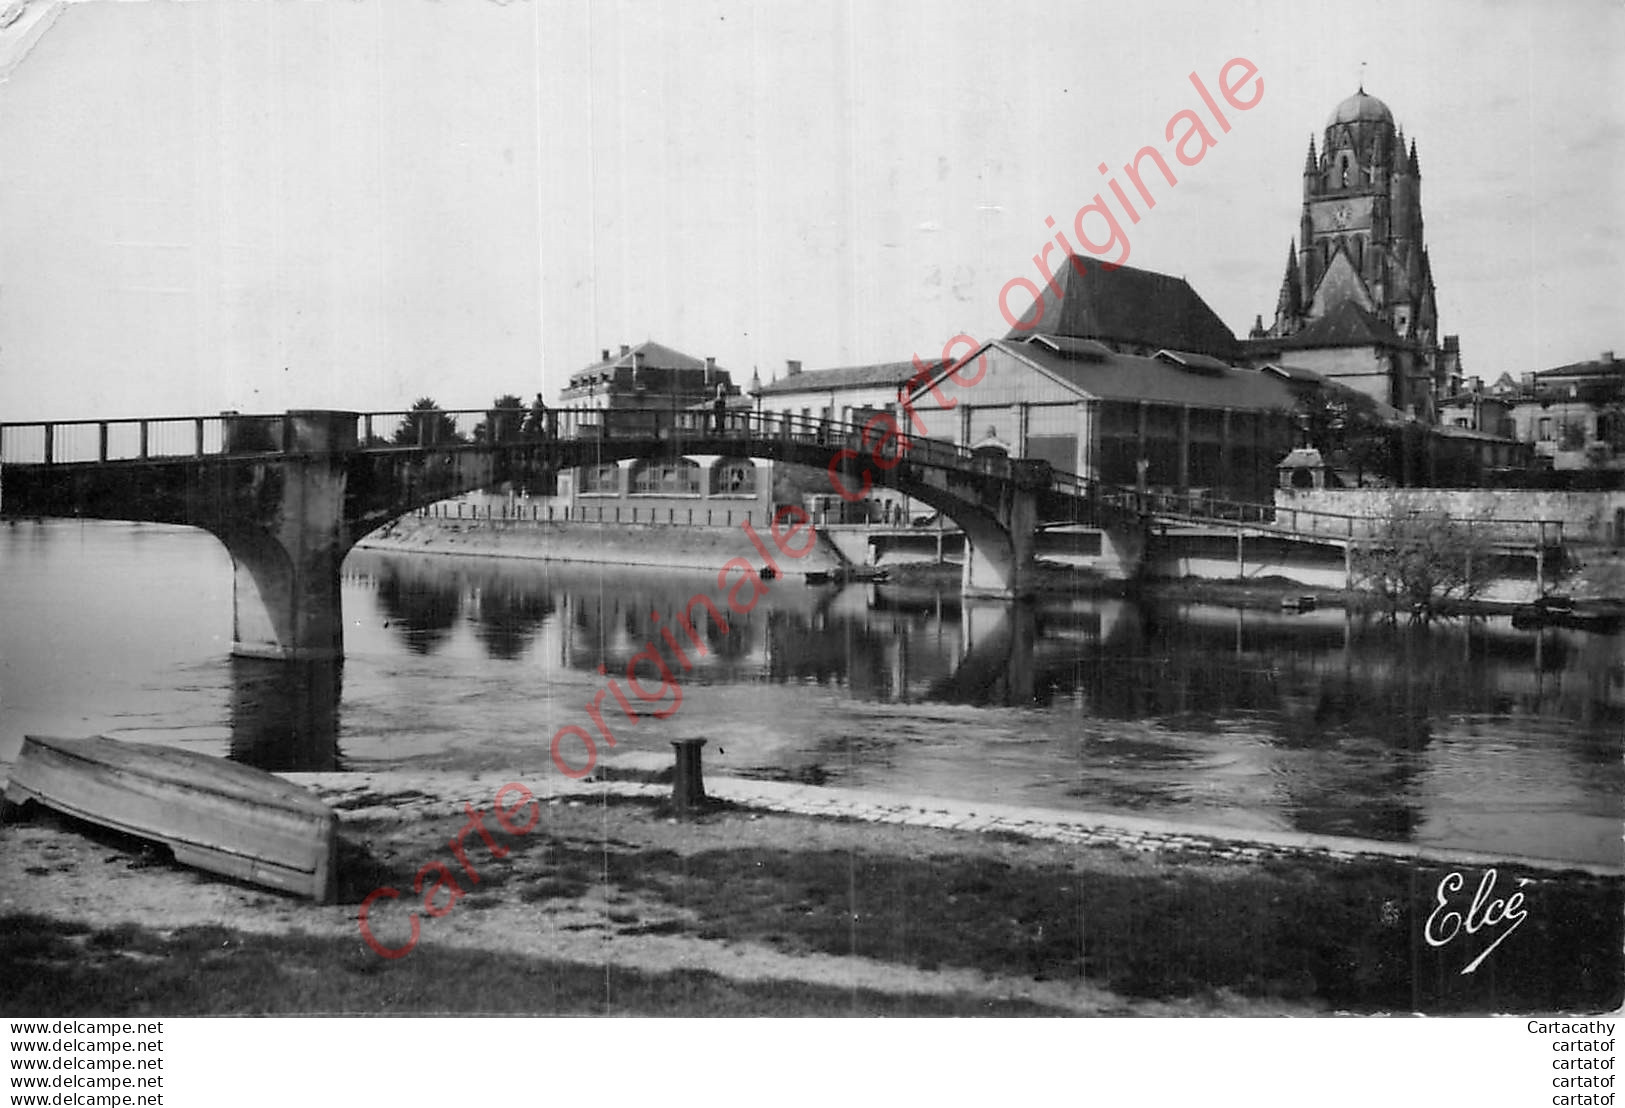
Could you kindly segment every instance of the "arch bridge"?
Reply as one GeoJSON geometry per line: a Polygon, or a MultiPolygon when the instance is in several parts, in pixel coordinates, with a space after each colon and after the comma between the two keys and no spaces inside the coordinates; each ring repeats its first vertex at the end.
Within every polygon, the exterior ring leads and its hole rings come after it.
{"type": "Polygon", "coordinates": [[[785,414],[748,412],[552,409],[539,419],[518,410],[366,413],[301,409],[278,414],[0,424],[0,515],[132,520],[195,526],[220,538],[234,566],[234,650],[236,654],[291,659],[342,657],[340,563],[357,540],[392,520],[434,502],[508,481],[535,481],[561,470],[629,459],[710,455],[772,459],[825,471],[833,492],[854,501],[873,488],[891,488],[937,509],[963,529],[968,546],[961,586],[968,595],[1015,597],[1032,592],[1034,531],[1047,522],[1093,523],[1101,501],[1092,483],[1034,460],[1014,459],[902,433],[894,424],[842,424],[785,414]]]}

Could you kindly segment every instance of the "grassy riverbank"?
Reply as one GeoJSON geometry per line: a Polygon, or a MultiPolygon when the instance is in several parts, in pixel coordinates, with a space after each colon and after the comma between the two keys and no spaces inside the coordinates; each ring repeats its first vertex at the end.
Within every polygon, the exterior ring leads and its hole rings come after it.
{"type": "Polygon", "coordinates": [[[470,857],[480,877],[441,919],[423,915],[411,882],[426,861],[445,860],[461,817],[347,822],[342,904],[323,908],[169,866],[49,817],[9,830],[0,872],[0,1010],[9,1015],[490,1012],[552,1014],[1241,1014],[1373,1011],[1599,1010],[1620,1000],[1620,882],[1571,875],[1531,880],[1528,923],[1491,957],[1492,973],[1461,976],[1463,943],[1434,950],[1418,938],[1441,874],[1401,864],[1312,858],[1245,863],[1193,854],[1160,854],[726,809],[680,823],[655,802],[549,804],[531,835],[498,837],[509,855],[498,860],[470,836],[470,857]],[[400,959],[383,959],[360,940],[358,902],[379,884],[401,889],[401,900],[377,902],[372,925],[384,946],[408,943],[408,909],[420,913],[419,945],[400,959]]]}

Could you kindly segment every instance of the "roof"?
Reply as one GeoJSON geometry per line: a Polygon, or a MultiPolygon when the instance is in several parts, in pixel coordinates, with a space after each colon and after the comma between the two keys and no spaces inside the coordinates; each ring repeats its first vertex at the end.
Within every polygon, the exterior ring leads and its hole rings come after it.
{"type": "Polygon", "coordinates": [[[1291,410],[1296,398],[1291,388],[1279,378],[1251,370],[1228,367],[1193,371],[1168,360],[1112,352],[1103,359],[1068,357],[1049,348],[1038,338],[1021,341],[997,340],[988,344],[1039,368],[1086,397],[1105,400],[1138,401],[1219,409],[1291,410]]]}
{"type": "Polygon", "coordinates": [[[560,395],[567,404],[572,390],[607,384],[615,391],[642,391],[652,386],[658,391],[684,395],[709,395],[719,383],[731,393],[738,391],[728,371],[716,365],[653,341],[648,341],[625,349],[624,353],[594,363],[572,374],[560,395]]]}
{"type": "Polygon", "coordinates": [[[1443,437],[1480,441],[1492,442],[1500,444],[1515,444],[1517,440],[1509,437],[1475,429],[1458,427],[1451,425],[1440,424],[1431,428],[1433,432],[1443,437]]]}
{"type": "Polygon", "coordinates": [[[1468,407],[1494,405],[1510,408],[1515,402],[1514,398],[1487,392],[1477,392],[1463,391],[1438,399],[1436,407],[1468,407]]]}
{"type": "Polygon", "coordinates": [[[634,356],[641,355],[643,369],[703,369],[706,364],[703,360],[652,341],[647,341],[629,348],[626,352],[608,359],[595,362],[585,367],[581,372],[591,372],[617,368],[631,368],[634,364],[634,356]]]}
{"type": "Polygon", "coordinates": [[[1257,340],[1257,346],[1268,348],[1301,349],[1379,345],[1393,347],[1404,347],[1410,345],[1385,322],[1353,301],[1344,301],[1334,309],[1296,333],[1279,339],[1257,340]]]}
{"type": "Polygon", "coordinates": [[[1363,86],[1357,93],[1341,102],[1333,112],[1326,123],[1328,127],[1339,123],[1363,121],[1381,121],[1392,125],[1393,119],[1391,111],[1383,101],[1364,92],[1363,86]]]}
{"type": "Polygon", "coordinates": [[[1229,363],[1206,355],[1174,350],[1163,349],[1156,352],[1155,357],[1193,371],[1217,372],[1232,368],[1229,363]]]}
{"type": "Polygon", "coordinates": [[[1534,376],[1538,380],[1565,377],[1590,377],[1601,376],[1605,377],[1625,374],[1625,363],[1613,357],[1611,353],[1604,359],[1598,359],[1580,362],[1536,372],[1534,376]]]}
{"type": "Polygon", "coordinates": [[[1070,264],[1061,266],[1053,284],[1044,285],[1041,295],[1005,337],[1012,341],[1039,335],[1061,338],[1086,339],[1188,351],[1233,361],[1240,350],[1235,336],[1184,279],[1127,266],[1110,268],[1100,259],[1073,254],[1070,264]]]}
{"type": "Polygon", "coordinates": [[[1325,385],[1329,379],[1317,372],[1306,368],[1279,363],[1269,363],[1259,368],[1264,372],[1273,373],[1295,383],[1314,385],[1325,385]]]}
{"type": "Polygon", "coordinates": [[[1413,417],[1371,396],[1336,379],[1302,367],[1271,363],[1261,367],[1260,371],[1281,377],[1288,382],[1297,395],[1307,396],[1317,391],[1326,394],[1329,402],[1340,401],[1349,406],[1370,414],[1389,424],[1414,422],[1413,417]]]}
{"type": "Polygon", "coordinates": [[[1276,469],[1297,468],[1317,468],[1324,467],[1326,463],[1320,451],[1306,446],[1292,449],[1277,465],[1276,469]]]}
{"type": "MultiPolygon", "coordinates": [[[[801,392],[827,392],[832,390],[880,387],[895,388],[906,383],[920,371],[911,360],[805,371],[787,376],[762,386],[758,395],[770,395],[801,392]]],[[[946,367],[947,363],[939,359],[923,363],[930,375],[946,367]]]]}

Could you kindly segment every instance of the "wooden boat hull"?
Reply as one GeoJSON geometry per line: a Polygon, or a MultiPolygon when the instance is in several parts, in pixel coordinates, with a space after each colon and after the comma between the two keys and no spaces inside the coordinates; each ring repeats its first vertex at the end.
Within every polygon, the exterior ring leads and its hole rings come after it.
{"type": "Polygon", "coordinates": [[[11,806],[33,801],[79,819],[167,845],[179,863],[329,903],[336,894],[337,815],[309,792],[266,772],[219,758],[175,748],[117,741],[102,737],[73,739],[27,736],[5,789],[4,798],[11,806]]]}

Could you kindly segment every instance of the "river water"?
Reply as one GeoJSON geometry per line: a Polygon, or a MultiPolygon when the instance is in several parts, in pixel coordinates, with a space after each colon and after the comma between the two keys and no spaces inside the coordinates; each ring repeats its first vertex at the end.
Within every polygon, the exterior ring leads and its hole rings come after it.
{"type": "MultiPolygon", "coordinates": [[[[23,734],[101,734],[187,746],[273,768],[397,768],[491,771],[547,790],[551,738],[566,725],[596,734],[586,709],[612,677],[625,693],[628,661],[654,643],[677,681],[665,685],[647,660],[634,724],[610,696],[599,698],[616,747],[598,742],[604,766],[648,769],[672,764],[671,739],[706,738],[705,772],[1088,811],[1114,811],[1241,828],[1295,829],[1591,863],[1620,864],[1625,770],[1625,639],[1561,630],[1515,631],[1504,618],[1400,628],[1327,609],[1299,615],[1162,599],[1055,597],[1022,606],[964,604],[954,589],[811,586],[776,580],[745,615],[723,608],[727,632],[701,624],[705,656],[682,634],[689,672],[659,636],[696,594],[724,601],[711,574],[354,551],[345,564],[346,662],[339,668],[231,659],[231,571],[223,547],[202,531],[142,524],[20,521],[0,525],[0,770],[15,757],[23,734]]],[[[581,766],[586,751],[574,732],[560,746],[567,763],[581,766]]]]}

